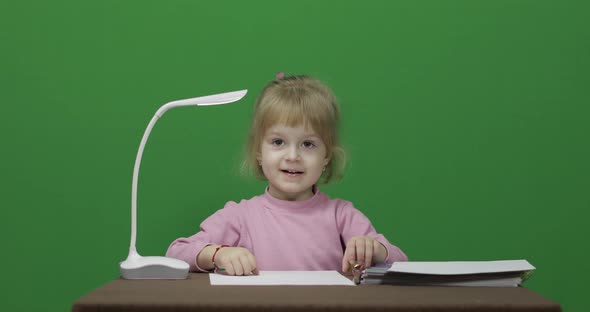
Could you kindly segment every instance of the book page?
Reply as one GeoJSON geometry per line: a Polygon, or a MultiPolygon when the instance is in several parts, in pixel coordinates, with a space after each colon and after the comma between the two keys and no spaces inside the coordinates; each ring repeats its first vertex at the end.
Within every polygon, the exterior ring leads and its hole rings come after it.
{"type": "Polygon", "coordinates": [[[213,273],[209,274],[211,285],[339,285],[356,286],[353,282],[336,271],[261,271],[259,275],[239,276],[232,276],[213,273]]]}
{"type": "Polygon", "coordinates": [[[414,261],[404,262],[396,262],[387,270],[392,272],[409,273],[422,274],[445,275],[475,274],[484,273],[514,272],[535,270],[535,269],[527,260],[502,260],[498,261],[463,261],[429,262],[418,262],[414,261]]]}

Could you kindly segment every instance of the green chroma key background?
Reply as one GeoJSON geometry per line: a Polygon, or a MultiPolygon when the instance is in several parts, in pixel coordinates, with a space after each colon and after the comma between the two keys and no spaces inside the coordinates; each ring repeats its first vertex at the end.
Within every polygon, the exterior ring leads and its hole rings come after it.
{"type": "Polygon", "coordinates": [[[140,176],[138,249],[142,255],[163,255],[171,240],[197,232],[200,221],[227,203],[262,193],[265,183],[237,174],[255,96],[277,71],[311,74],[325,81],[338,96],[343,112],[342,137],[350,159],[344,181],[320,188],[331,196],[349,199],[372,220],[375,226],[414,260],[480,260],[527,259],[538,269],[525,286],[562,304],[566,311],[583,311],[588,257],[588,211],[590,207],[590,91],[590,5],[584,1],[287,1],[55,1],[4,1],[0,4],[1,44],[0,185],[2,257],[4,293],[1,311],[67,311],[74,300],[118,276],[118,263],[126,258],[129,241],[130,198],[132,167],[142,133],[156,109],[168,101],[248,88],[250,93],[241,102],[221,107],[181,108],[170,111],[158,122],[146,147],[140,176]]]}

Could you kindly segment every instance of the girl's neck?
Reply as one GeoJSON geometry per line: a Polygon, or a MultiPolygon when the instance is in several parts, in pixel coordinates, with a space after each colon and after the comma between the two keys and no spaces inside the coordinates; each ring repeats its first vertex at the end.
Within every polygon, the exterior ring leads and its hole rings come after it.
{"type": "Polygon", "coordinates": [[[274,198],[277,199],[285,201],[304,201],[308,200],[314,196],[317,192],[317,188],[314,184],[311,189],[305,191],[300,193],[290,194],[282,192],[277,192],[273,187],[269,186],[267,188],[268,194],[274,198]]]}

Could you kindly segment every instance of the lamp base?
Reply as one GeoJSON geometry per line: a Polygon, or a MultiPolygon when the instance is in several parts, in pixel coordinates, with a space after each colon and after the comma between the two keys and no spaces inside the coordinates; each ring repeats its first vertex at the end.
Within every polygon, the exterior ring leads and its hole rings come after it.
{"type": "Polygon", "coordinates": [[[156,256],[143,257],[136,254],[129,257],[124,261],[120,263],[120,270],[121,276],[125,279],[185,279],[188,277],[189,265],[184,261],[172,258],[156,256]]]}

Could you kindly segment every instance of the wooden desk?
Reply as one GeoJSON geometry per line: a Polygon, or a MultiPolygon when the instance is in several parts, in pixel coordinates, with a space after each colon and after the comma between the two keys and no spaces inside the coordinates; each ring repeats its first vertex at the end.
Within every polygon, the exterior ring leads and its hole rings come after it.
{"type": "Polygon", "coordinates": [[[541,296],[525,288],[473,287],[430,287],[371,285],[349,286],[210,286],[208,274],[191,273],[188,280],[114,280],[81,298],[73,304],[72,311],[77,312],[104,311],[231,311],[355,311],[535,311],[561,311],[560,305],[541,296]]]}

